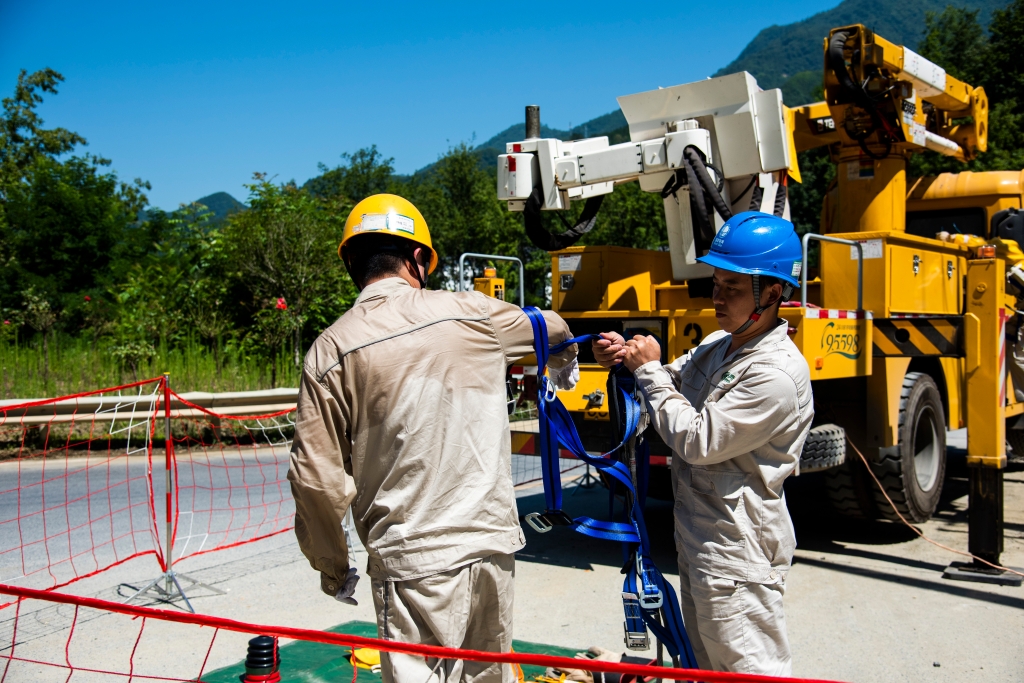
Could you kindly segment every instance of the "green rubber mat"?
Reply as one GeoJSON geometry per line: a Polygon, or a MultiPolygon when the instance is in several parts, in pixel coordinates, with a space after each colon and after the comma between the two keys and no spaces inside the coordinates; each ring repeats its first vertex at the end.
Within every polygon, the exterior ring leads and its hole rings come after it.
{"type": "MultiPolygon", "coordinates": [[[[350,652],[348,648],[320,643],[304,641],[294,641],[280,647],[281,671],[282,683],[347,683],[352,680],[353,668],[346,658],[350,652]]],[[[577,650],[515,640],[512,645],[516,652],[572,657],[577,650]]],[[[244,672],[244,657],[236,664],[204,674],[202,680],[206,683],[237,683],[244,672]]],[[[352,621],[330,628],[328,632],[377,638],[377,625],[368,622],[352,621]]],[[[382,676],[360,668],[357,680],[363,683],[379,683],[382,676]]],[[[543,667],[523,666],[525,677],[528,681],[535,675],[543,673],[543,667]]]]}

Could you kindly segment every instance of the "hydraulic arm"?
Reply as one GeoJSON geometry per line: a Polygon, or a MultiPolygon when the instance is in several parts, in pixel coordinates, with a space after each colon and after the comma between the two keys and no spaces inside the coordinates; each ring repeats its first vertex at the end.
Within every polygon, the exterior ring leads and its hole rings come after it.
{"type": "Polygon", "coordinates": [[[788,113],[778,89],[763,91],[746,72],[617,98],[629,126],[631,141],[611,146],[606,136],[573,141],[539,138],[539,115],[536,108],[528,108],[526,141],[510,143],[498,162],[498,195],[514,211],[525,211],[528,233],[539,246],[552,250],[569,246],[591,226],[601,197],[623,182],[638,181],[644,191],[659,193],[663,198],[674,279],[681,280],[710,276],[710,268],[695,261],[707,251],[719,226],[735,212],[756,209],[783,215],[788,211],[785,190],[787,173],[795,173],[796,164],[788,113]],[[554,240],[539,229],[539,211],[567,209],[572,200],[590,201],[579,224],[554,240]]]}

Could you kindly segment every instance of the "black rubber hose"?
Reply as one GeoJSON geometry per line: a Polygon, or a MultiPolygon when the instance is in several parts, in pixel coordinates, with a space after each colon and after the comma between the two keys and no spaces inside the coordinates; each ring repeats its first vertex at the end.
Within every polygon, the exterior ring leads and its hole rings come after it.
{"type": "Polygon", "coordinates": [[[715,183],[708,172],[704,161],[696,147],[688,145],[684,150],[684,156],[689,166],[693,169],[700,184],[711,198],[712,204],[723,220],[729,220],[733,215],[732,210],[725,201],[715,183]]]}
{"type": "Polygon", "coordinates": [[[543,194],[543,188],[539,183],[534,189],[526,203],[524,211],[524,220],[526,233],[531,242],[538,248],[548,251],[557,251],[573,245],[585,234],[592,230],[596,222],[596,216],[605,196],[599,195],[587,199],[582,213],[578,222],[560,234],[553,234],[544,229],[541,223],[541,205],[543,194]]]}
{"type": "Polygon", "coordinates": [[[861,87],[854,82],[847,68],[843,52],[845,44],[849,37],[849,33],[841,31],[834,34],[829,41],[828,52],[828,58],[829,66],[842,88],[853,96],[857,104],[866,109],[874,115],[875,107],[873,103],[861,87]]]}
{"type": "Polygon", "coordinates": [[[710,245],[714,238],[714,231],[709,221],[707,206],[705,202],[705,193],[702,189],[698,181],[696,174],[690,163],[684,163],[683,168],[687,178],[687,183],[689,187],[689,195],[696,209],[697,219],[697,223],[700,233],[700,237],[705,245],[710,245]]]}
{"type": "Polygon", "coordinates": [[[775,197],[773,214],[777,217],[783,217],[787,198],[788,190],[787,186],[780,182],[777,188],[775,197]]]}
{"type": "Polygon", "coordinates": [[[760,211],[763,197],[763,190],[758,183],[754,188],[748,210],[753,211],[760,211]]]}
{"type": "Polygon", "coordinates": [[[661,199],[664,199],[671,195],[675,195],[678,190],[685,185],[685,175],[681,169],[675,172],[668,180],[660,192],[661,199]]]}

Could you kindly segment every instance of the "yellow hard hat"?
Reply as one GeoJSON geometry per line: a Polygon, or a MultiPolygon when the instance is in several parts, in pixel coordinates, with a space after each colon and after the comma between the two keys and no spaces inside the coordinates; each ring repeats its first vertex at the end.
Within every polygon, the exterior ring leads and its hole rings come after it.
{"type": "Polygon", "coordinates": [[[349,215],[344,228],[342,240],[339,246],[339,256],[345,261],[345,245],[351,240],[365,234],[388,234],[406,239],[428,249],[431,255],[428,271],[428,275],[434,271],[438,263],[438,256],[432,245],[430,234],[425,220],[417,208],[409,201],[399,196],[390,194],[376,194],[360,201],[353,209],[349,215]]]}

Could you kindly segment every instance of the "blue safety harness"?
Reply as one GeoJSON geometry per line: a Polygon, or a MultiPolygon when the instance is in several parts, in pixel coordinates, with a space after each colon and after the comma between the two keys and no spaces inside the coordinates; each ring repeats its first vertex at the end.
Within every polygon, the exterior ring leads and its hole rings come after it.
{"type": "Polygon", "coordinates": [[[546,509],[543,513],[529,513],[525,519],[537,532],[546,533],[556,526],[566,526],[591,537],[622,542],[625,561],[623,569],[625,576],[622,593],[625,616],[625,641],[628,648],[644,650],[649,648],[648,627],[683,667],[698,668],[683,622],[676,593],[657,568],[651,558],[649,541],[643,515],[649,457],[648,449],[645,443],[636,449],[636,476],[621,459],[621,454],[634,445],[643,408],[634,397],[632,373],[612,371],[622,426],[623,439],[617,446],[601,456],[591,456],[584,448],[570,414],[559,399],[545,374],[549,353],[558,353],[572,344],[589,343],[599,335],[586,335],[570,339],[549,349],[546,323],[539,309],[526,306],[525,311],[533,327],[538,370],[538,393],[539,441],[546,509]],[[627,493],[624,522],[604,521],[586,517],[572,518],[562,510],[562,492],[559,453],[560,447],[604,474],[613,487],[621,486],[627,493]]]}

